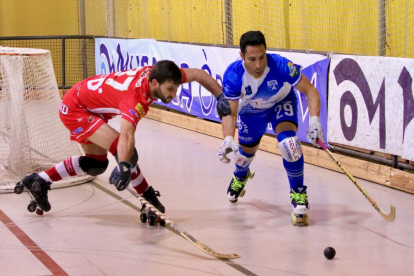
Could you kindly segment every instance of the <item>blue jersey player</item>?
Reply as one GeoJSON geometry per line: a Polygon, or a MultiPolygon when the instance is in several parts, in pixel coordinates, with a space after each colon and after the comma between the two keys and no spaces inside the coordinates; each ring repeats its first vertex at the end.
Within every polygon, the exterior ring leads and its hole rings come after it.
{"type": "Polygon", "coordinates": [[[296,135],[298,124],[297,97],[294,91],[294,87],[307,96],[310,118],[310,124],[308,132],[308,140],[317,147],[317,139],[324,141],[322,129],[319,121],[320,107],[320,100],[318,91],[301,72],[301,66],[277,54],[266,54],[266,44],[264,35],[259,31],[249,31],[240,37],[240,52],[241,60],[236,61],[229,65],[224,74],[223,87],[223,93],[229,101],[231,115],[223,117],[222,122],[224,140],[219,151],[219,156],[222,162],[227,163],[231,160],[226,155],[232,151],[235,155],[235,171],[227,192],[228,199],[233,203],[237,202],[238,198],[251,174],[249,167],[254,158],[260,142],[269,122],[272,126],[278,141],[278,147],[283,158],[283,162],[290,184],[290,196],[294,214],[298,217],[306,216],[309,208],[306,187],[304,183],[304,162],[300,140],[296,135]],[[238,131],[239,139],[239,145],[235,144],[234,137],[238,114],[240,119],[238,131]]]}

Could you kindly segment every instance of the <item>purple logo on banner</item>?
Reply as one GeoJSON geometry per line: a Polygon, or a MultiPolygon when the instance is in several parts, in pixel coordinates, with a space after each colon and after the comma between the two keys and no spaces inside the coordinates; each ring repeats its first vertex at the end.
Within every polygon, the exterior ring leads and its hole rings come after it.
{"type": "MultiPolygon", "coordinates": [[[[369,84],[367,78],[359,64],[354,59],[346,58],[339,62],[333,71],[338,85],[345,81],[353,82],[358,88],[363,97],[364,102],[368,116],[370,125],[371,124],[378,110],[379,116],[379,148],[386,149],[387,140],[386,117],[386,101],[385,76],[382,82],[375,100],[372,89],[369,84]]],[[[357,133],[358,115],[358,109],[355,97],[350,91],[345,91],[340,100],[340,114],[341,128],[344,136],[348,141],[352,141],[357,133]],[[345,122],[345,106],[349,106],[352,111],[352,119],[349,127],[345,122]]],[[[398,78],[398,83],[401,87],[403,92],[403,137],[402,142],[404,142],[405,130],[411,120],[414,119],[414,110],[412,88],[412,77],[406,67],[403,68],[398,78]]]]}

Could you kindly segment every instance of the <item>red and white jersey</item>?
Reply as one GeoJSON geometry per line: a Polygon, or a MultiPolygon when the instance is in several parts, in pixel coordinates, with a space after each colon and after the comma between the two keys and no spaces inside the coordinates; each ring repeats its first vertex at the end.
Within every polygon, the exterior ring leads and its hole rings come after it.
{"type": "Polygon", "coordinates": [[[104,119],[109,119],[116,115],[122,115],[122,117],[136,126],[138,122],[148,111],[148,106],[155,100],[150,97],[148,79],[150,71],[152,67],[145,67],[140,70],[137,68],[128,71],[116,72],[110,74],[100,75],[84,80],[76,93],[76,97],[79,103],[90,112],[101,115],[104,119]]]}
{"type": "MultiPolygon", "coordinates": [[[[109,74],[99,75],[82,81],[80,86],[78,86],[75,97],[81,106],[91,112],[99,115],[105,119],[109,119],[116,115],[121,115],[123,119],[128,120],[136,127],[139,120],[145,116],[149,109],[149,105],[155,100],[150,96],[149,81],[149,75],[153,66],[147,66],[140,69],[137,68],[120,72],[116,72],[109,74]]],[[[183,69],[181,69],[183,76],[183,83],[187,80],[183,69]]]]}

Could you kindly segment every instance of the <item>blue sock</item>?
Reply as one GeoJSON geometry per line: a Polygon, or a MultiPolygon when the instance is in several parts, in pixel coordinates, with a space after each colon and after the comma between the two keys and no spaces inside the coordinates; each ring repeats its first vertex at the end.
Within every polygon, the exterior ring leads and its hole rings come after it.
{"type": "MultiPolygon", "coordinates": [[[[291,190],[295,189],[296,191],[298,187],[304,187],[304,159],[303,154],[300,159],[294,162],[289,162],[284,159],[283,160],[283,164],[287,173],[287,174],[289,181],[291,190]]],[[[277,135],[277,139],[279,142],[287,138],[296,136],[296,132],[294,131],[285,131],[283,132],[282,132],[277,135]]]]}
{"type": "MultiPolygon", "coordinates": [[[[235,165],[235,169],[234,174],[239,180],[243,180],[247,177],[250,164],[246,167],[244,168],[236,164],[235,165]]],[[[254,156],[254,154],[249,154],[244,152],[240,146],[239,147],[239,153],[244,156],[248,158],[250,158],[254,156]]]]}

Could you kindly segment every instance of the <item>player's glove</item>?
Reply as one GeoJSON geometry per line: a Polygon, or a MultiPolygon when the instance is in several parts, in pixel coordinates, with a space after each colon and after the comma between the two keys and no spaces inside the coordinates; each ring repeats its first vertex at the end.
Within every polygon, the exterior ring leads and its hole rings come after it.
{"type": "Polygon", "coordinates": [[[225,97],[223,93],[221,93],[217,98],[217,103],[216,110],[220,117],[221,120],[223,116],[226,116],[231,114],[231,111],[228,100],[225,97]]]}
{"type": "Polygon", "coordinates": [[[125,189],[128,185],[130,181],[131,175],[131,169],[132,165],[130,163],[122,161],[113,170],[110,176],[109,180],[110,184],[114,184],[119,192],[125,189]]]}
{"type": "Polygon", "coordinates": [[[229,163],[230,161],[230,160],[226,155],[231,152],[232,152],[233,150],[234,154],[238,151],[238,146],[235,142],[233,136],[226,136],[219,150],[219,155],[218,153],[220,160],[224,163],[229,163]]]}
{"type": "Polygon", "coordinates": [[[319,148],[321,148],[320,147],[317,141],[320,140],[324,143],[324,137],[321,124],[320,124],[318,116],[314,116],[309,118],[309,126],[307,136],[307,140],[315,146],[319,148]]]}

